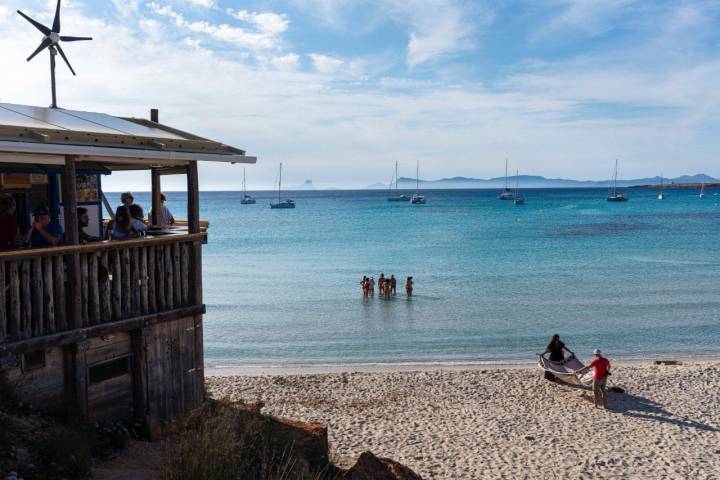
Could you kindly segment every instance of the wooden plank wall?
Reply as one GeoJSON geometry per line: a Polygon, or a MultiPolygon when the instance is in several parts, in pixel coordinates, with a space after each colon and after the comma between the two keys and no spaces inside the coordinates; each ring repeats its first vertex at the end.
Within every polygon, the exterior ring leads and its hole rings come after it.
{"type": "Polygon", "coordinates": [[[157,313],[199,304],[201,288],[197,278],[202,268],[193,264],[199,260],[200,239],[183,241],[135,244],[118,242],[99,251],[83,251],[64,254],[50,254],[13,259],[0,257],[0,344],[40,337],[49,334],[157,313]],[[75,268],[78,275],[68,275],[75,268]]]}
{"type": "Polygon", "coordinates": [[[149,328],[145,338],[147,362],[147,392],[149,429],[153,438],[162,436],[166,421],[188,412],[202,402],[204,395],[204,377],[202,377],[202,367],[198,368],[196,350],[196,324],[199,317],[189,317],[183,319],[156,325],[149,328]]]}
{"type": "Polygon", "coordinates": [[[27,371],[23,371],[22,364],[22,358],[19,358],[18,367],[4,372],[5,379],[12,385],[19,398],[37,408],[56,408],[62,405],[64,392],[63,363],[63,350],[60,346],[45,350],[45,367],[27,371]]]}

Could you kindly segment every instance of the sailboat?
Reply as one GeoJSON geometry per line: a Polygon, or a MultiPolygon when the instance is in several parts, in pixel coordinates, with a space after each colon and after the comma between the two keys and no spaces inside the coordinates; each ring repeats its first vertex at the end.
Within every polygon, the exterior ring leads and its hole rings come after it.
{"type": "Polygon", "coordinates": [[[664,192],[664,180],[662,175],[662,173],[660,178],[661,180],[660,191],[658,195],[658,199],[660,200],[664,200],[665,197],[664,192]]]}
{"type": "MultiPolygon", "coordinates": [[[[398,163],[396,160],[395,165],[395,170],[394,174],[395,186],[394,194],[393,196],[391,188],[388,193],[389,195],[387,199],[389,201],[409,201],[410,197],[407,195],[398,193],[398,184],[399,180],[398,173],[398,163]]],[[[392,187],[392,180],[389,186],[392,187]]]]}
{"type": "Polygon", "coordinates": [[[513,202],[516,205],[524,205],[525,202],[523,197],[519,194],[519,173],[516,169],[516,184],[513,202]]]}
{"type": "Polygon", "coordinates": [[[503,200],[513,200],[514,196],[512,192],[508,187],[508,161],[506,158],[505,173],[505,186],[498,196],[498,199],[503,200]]]}
{"type": "Polygon", "coordinates": [[[618,162],[616,158],[614,175],[613,180],[613,184],[612,193],[607,197],[607,201],[618,202],[627,201],[628,199],[623,193],[617,192],[617,184],[618,162]]]}
{"type": "Polygon", "coordinates": [[[705,198],[704,187],[705,189],[705,183],[703,182],[702,181],[701,188],[699,195],[699,198],[705,198]]]}
{"type": "Polygon", "coordinates": [[[295,202],[290,199],[281,200],[281,195],[282,173],[282,163],[280,163],[279,170],[278,195],[278,199],[277,203],[270,203],[270,207],[274,209],[277,208],[285,209],[290,208],[295,208],[295,202]]]}
{"type": "Polygon", "coordinates": [[[416,169],[416,193],[412,196],[411,201],[412,204],[426,204],[426,199],[424,195],[420,193],[419,188],[419,161],[418,159],[416,169]]]}
{"type": "Polygon", "coordinates": [[[241,202],[241,204],[245,205],[250,204],[255,204],[256,200],[246,192],[246,184],[245,169],[243,169],[243,173],[242,190],[243,196],[241,202]]]}

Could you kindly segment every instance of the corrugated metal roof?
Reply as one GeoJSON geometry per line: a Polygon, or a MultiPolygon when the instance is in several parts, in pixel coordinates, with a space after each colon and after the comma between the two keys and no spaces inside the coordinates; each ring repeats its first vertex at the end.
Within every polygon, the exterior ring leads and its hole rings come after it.
{"type": "Polygon", "coordinates": [[[0,152],[46,152],[47,148],[37,150],[31,144],[43,144],[55,153],[61,153],[61,146],[67,146],[67,155],[78,150],[70,147],[93,147],[93,155],[99,157],[103,156],[102,151],[107,151],[107,156],[112,157],[123,149],[123,156],[127,158],[127,151],[142,150],[136,153],[138,158],[158,157],[147,154],[164,152],[182,154],[179,158],[190,158],[197,153],[197,160],[235,161],[245,163],[254,163],[255,157],[246,157],[243,150],[232,147],[144,119],[122,118],[100,113],[0,103],[0,152]],[[18,143],[14,150],[10,146],[14,143],[18,143]]]}

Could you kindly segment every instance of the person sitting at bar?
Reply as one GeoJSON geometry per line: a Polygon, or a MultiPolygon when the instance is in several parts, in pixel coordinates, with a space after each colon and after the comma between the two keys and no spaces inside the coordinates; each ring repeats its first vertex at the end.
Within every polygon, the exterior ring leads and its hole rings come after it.
{"type": "Polygon", "coordinates": [[[83,229],[89,226],[89,220],[88,209],[81,207],[77,208],[78,221],[79,233],[79,237],[80,243],[96,242],[101,240],[100,238],[87,234],[83,229]]]}
{"type": "Polygon", "coordinates": [[[115,215],[115,219],[109,232],[109,238],[112,240],[124,240],[138,238],[141,234],[133,227],[132,218],[128,207],[124,206],[121,206],[117,208],[115,215]]]}
{"type": "Polygon", "coordinates": [[[121,202],[122,206],[124,206],[128,207],[134,203],[134,197],[132,193],[128,191],[121,194],[121,202]]]}
{"type": "MultiPolygon", "coordinates": [[[[158,226],[164,226],[173,225],[175,222],[173,215],[165,204],[166,202],[166,198],[165,194],[161,193],[160,196],[161,204],[159,209],[158,222],[158,226]]],[[[152,209],[149,215],[152,219],[152,209]]]]}
{"type": "Polygon", "coordinates": [[[64,233],[62,227],[51,219],[49,210],[46,206],[36,207],[33,213],[34,220],[30,228],[25,234],[23,240],[33,248],[50,247],[62,245],[64,242],[64,233]]]}
{"type": "Polygon", "coordinates": [[[131,221],[133,226],[136,230],[144,235],[147,229],[146,225],[144,221],[144,213],[141,205],[133,204],[128,207],[131,217],[131,221]]]}
{"type": "Polygon", "coordinates": [[[13,248],[17,247],[20,236],[19,228],[17,220],[16,203],[12,196],[8,195],[0,197],[0,250],[13,248]]]}

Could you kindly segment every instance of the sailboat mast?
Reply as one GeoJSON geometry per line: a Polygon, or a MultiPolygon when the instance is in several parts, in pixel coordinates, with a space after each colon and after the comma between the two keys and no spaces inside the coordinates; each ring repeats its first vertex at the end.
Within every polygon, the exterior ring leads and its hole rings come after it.
{"type": "Polygon", "coordinates": [[[278,202],[280,202],[281,197],[281,193],[282,175],[282,163],[280,163],[279,177],[278,194],[278,202]]]}
{"type": "Polygon", "coordinates": [[[613,195],[617,194],[616,193],[617,174],[618,170],[618,160],[616,159],[615,169],[614,174],[613,195]]]}
{"type": "Polygon", "coordinates": [[[245,168],[243,168],[243,180],[242,185],[243,195],[245,195],[246,191],[246,181],[245,172],[245,168]]]}
{"type": "Polygon", "coordinates": [[[516,185],[515,194],[516,198],[518,196],[519,188],[519,172],[520,171],[516,170],[516,185]]]}
{"type": "Polygon", "coordinates": [[[505,190],[507,190],[508,186],[508,160],[506,157],[505,174],[505,190]]]}
{"type": "Polygon", "coordinates": [[[417,160],[416,167],[416,193],[420,192],[419,191],[419,160],[417,160]]]}
{"type": "Polygon", "coordinates": [[[397,195],[398,189],[398,180],[399,182],[398,175],[398,163],[396,160],[395,171],[395,191],[397,195]]]}

